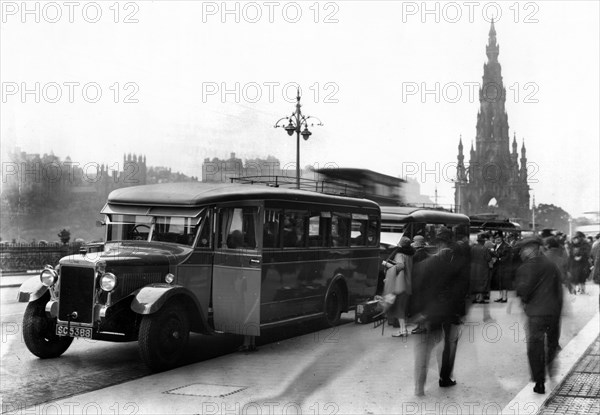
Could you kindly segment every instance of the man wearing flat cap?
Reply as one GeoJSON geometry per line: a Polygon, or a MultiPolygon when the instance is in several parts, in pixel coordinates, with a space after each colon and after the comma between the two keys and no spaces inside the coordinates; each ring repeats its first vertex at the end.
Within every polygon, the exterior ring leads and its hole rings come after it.
{"type": "Polygon", "coordinates": [[[423,287],[419,307],[415,312],[419,313],[427,330],[415,344],[415,395],[423,397],[428,369],[428,363],[433,349],[437,343],[444,342],[439,371],[439,387],[454,387],[457,383],[452,377],[458,342],[461,335],[460,325],[466,312],[465,305],[465,298],[469,287],[468,274],[463,270],[467,262],[463,252],[454,240],[454,233],[445,227],[438,230],[435,236],[436,253],[432,255],[423,262],[423,269],[421,286],[423,287]]]}
{"type": "Polygon", "coordinates": [[[553,262],[540,252],[542,240],[536,237],[528,237],[519,242],[517,246],[522,262],[516,273],[516,294],[521,298],[528,321],[526,329],[527,343],[527,354],[532,377],[535,383],[534,392],[541,394],[545,393],[545,376],[546,366],[552,374],[552,365],[559,348],[560,326],[560,317],[562,308],[563,294],[561,280],[561,272],[553,262]]]}

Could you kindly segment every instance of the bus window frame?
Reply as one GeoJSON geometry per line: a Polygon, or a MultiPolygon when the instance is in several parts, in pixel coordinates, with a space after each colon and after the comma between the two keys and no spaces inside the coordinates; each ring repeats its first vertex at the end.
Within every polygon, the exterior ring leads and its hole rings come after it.
{"type": "Polygon", "coordinates": [[[262,226],[263,230],[262,235],[260,246],[263,250],[276,250],[281,249],[282,240],[281,235],[283,214],[284,208],[277,208],[265,207],[263,216],[262,221],[262,226]],[[274,246],[265,246],[264,242],[265,240],[265,233],[267,224],[273,221],[266,222],[266,215],[271,212],[277,220],[276,221],[277,224],[276,229],[275,241],[274,246]]]}
{"type": "MultiPolygon", "coordinates": [[[[288,250],[293,249],[306,248],[308,237],[308,222],[310,211],[307,206],[307,209],[289,208],[284,208],[280,224],[280,246],[284,249],[288,250]],[[294,246],[287,246],[285,239],[286,219],[294,218],[297,222],[297,217],[301,217],[302,223],[301,230],[302,234],[299,241],[298,240],[294,246]],[[296,217],[291,217],[286,214],[291,213],[300,214],[296,217]]],[[[298,235],[297,231],[301,228],[297,226],[293,226],[294,232],[296,232],[296,239],[298,235]]]]}
{"type": "Polygon", "coordinates": [[[335,248],[347,248],[351,247],[351,234],[352,216],[351,212],[335,211],[331,213],[330,229],[331,239],[330,237],[331,245],[328,247],[335,248]],[[345,235],[339,235],[340,231],[340,223],[345,223],[345,235]],[[334,237],[334,218],[336,218],[335,224],[337,227],[336,231],[338,235],[334,237]],[[341,237],[345,238],[340,241],[339,240],[341,237]],[[336,245],[335,243],[338,239],[338,244],[336,245]],[[339,222],[341,218],[343,221],[339,222]]]}
{"type": "Polygon", "coordinates": [[[214,215],[214,207],[206,207],[206,209],[199,215],[200,219],[200,227],[197,231],[196,239],[195,240],[193,246],[194,249],[210,250],[214,250],[215,244],[215,223],[214,223],[216,215],[214,215]],[[207,238],[207,245],[200,245],[201,238],[205,229],[206,229],[208,233],[207,238]]]}
{"type": "Polygon", "coordinates": [[[215,216],[216,220],[216,227],[214,231],[215,235],[214,248],[215,251],[227,250],[234,251],[244,250],[245,251],[258,251],[262,249],[262,221],[261,214],[264,208],[260,203],[234,203],[227,203],[219,204],[216,208],[215,216]],[[251,248],[246,246],[232,248],[228,246],[227,240],[231,234],[231,222],[228,226],[228,233],[224,241],[221,240],[222,234],[222,214],[224,210],[231,209],[244,209],[246,208],[256,209],[253,214],[254,220],[254,236],[255,246],[251,248]],[[261,232],[257,231],[261,228],[261,232]]]}

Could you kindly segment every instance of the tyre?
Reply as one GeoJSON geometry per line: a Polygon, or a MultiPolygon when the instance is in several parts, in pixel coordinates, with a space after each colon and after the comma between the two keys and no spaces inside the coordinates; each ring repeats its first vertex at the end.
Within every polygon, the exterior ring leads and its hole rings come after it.
{"type": "Polygon", "coordinates": [[[139,333],[139,349],[141,357],[148,367],[155,371],[162,371],[170,369],[176,366],[183,356],[188,343],[190,326],[186,310],[181,306],[172,302],[167,304],[154,314],[143,316],[140,326],[139,333]]]}
{"type": "Polygon", "coordinates": [[[59,357],[68,349],[73,340],[73,337],[59,336],[55,335],[56,325],[56,319],[48,318],[45,311],[45,307],[50,295],[46,294],[39,299],[28,303],[23,320],[23,337],[26,345],[30,352],[42,359],[59,357]]]}
{"type": "Polygon", "coordinates": [[[343,291],[340,286],[340,285],[336,283],[330,287],[325,299],[324,308],[324,313],[323,322],[326,326],[331,327],[338,325],[340,321],[343,308],[343,291]]]}

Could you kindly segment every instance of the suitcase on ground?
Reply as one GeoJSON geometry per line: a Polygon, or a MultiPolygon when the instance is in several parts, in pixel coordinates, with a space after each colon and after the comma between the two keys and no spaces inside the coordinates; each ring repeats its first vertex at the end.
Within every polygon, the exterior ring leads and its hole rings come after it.
{"type": "Polygon", "coordinates": [[[371,300],[357,305],[355,316],[355,324],[367,324],[384,318],[385,314],[383,313],[378,300],[371,300]]]}

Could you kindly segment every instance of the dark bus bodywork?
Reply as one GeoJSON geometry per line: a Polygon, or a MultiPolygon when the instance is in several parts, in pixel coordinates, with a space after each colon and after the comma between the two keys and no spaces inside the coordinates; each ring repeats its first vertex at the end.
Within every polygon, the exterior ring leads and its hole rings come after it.
{"type": "Polygon", "coordinates": [[[259,336],[262,329],[319,317],[328,325],[338,324],[342,312],[375,295],[379,260],[380,208],[373,201],[262,186],[194,183],[178,183],[125,188],[112,191],[102,212],[106,215],[106,237],[104,245],[87,252],[62,258],[57,269],[48,268],[22,285],[18,301],[29,302],[24,321],[24,336],[28,348],[39,357],[56,357],[65,352],[74,336],[113,341],[139,341],[141,358],[154,370],[171,368],[180,360],[190,331],[205,334],[226,333],[259,336]]]}

